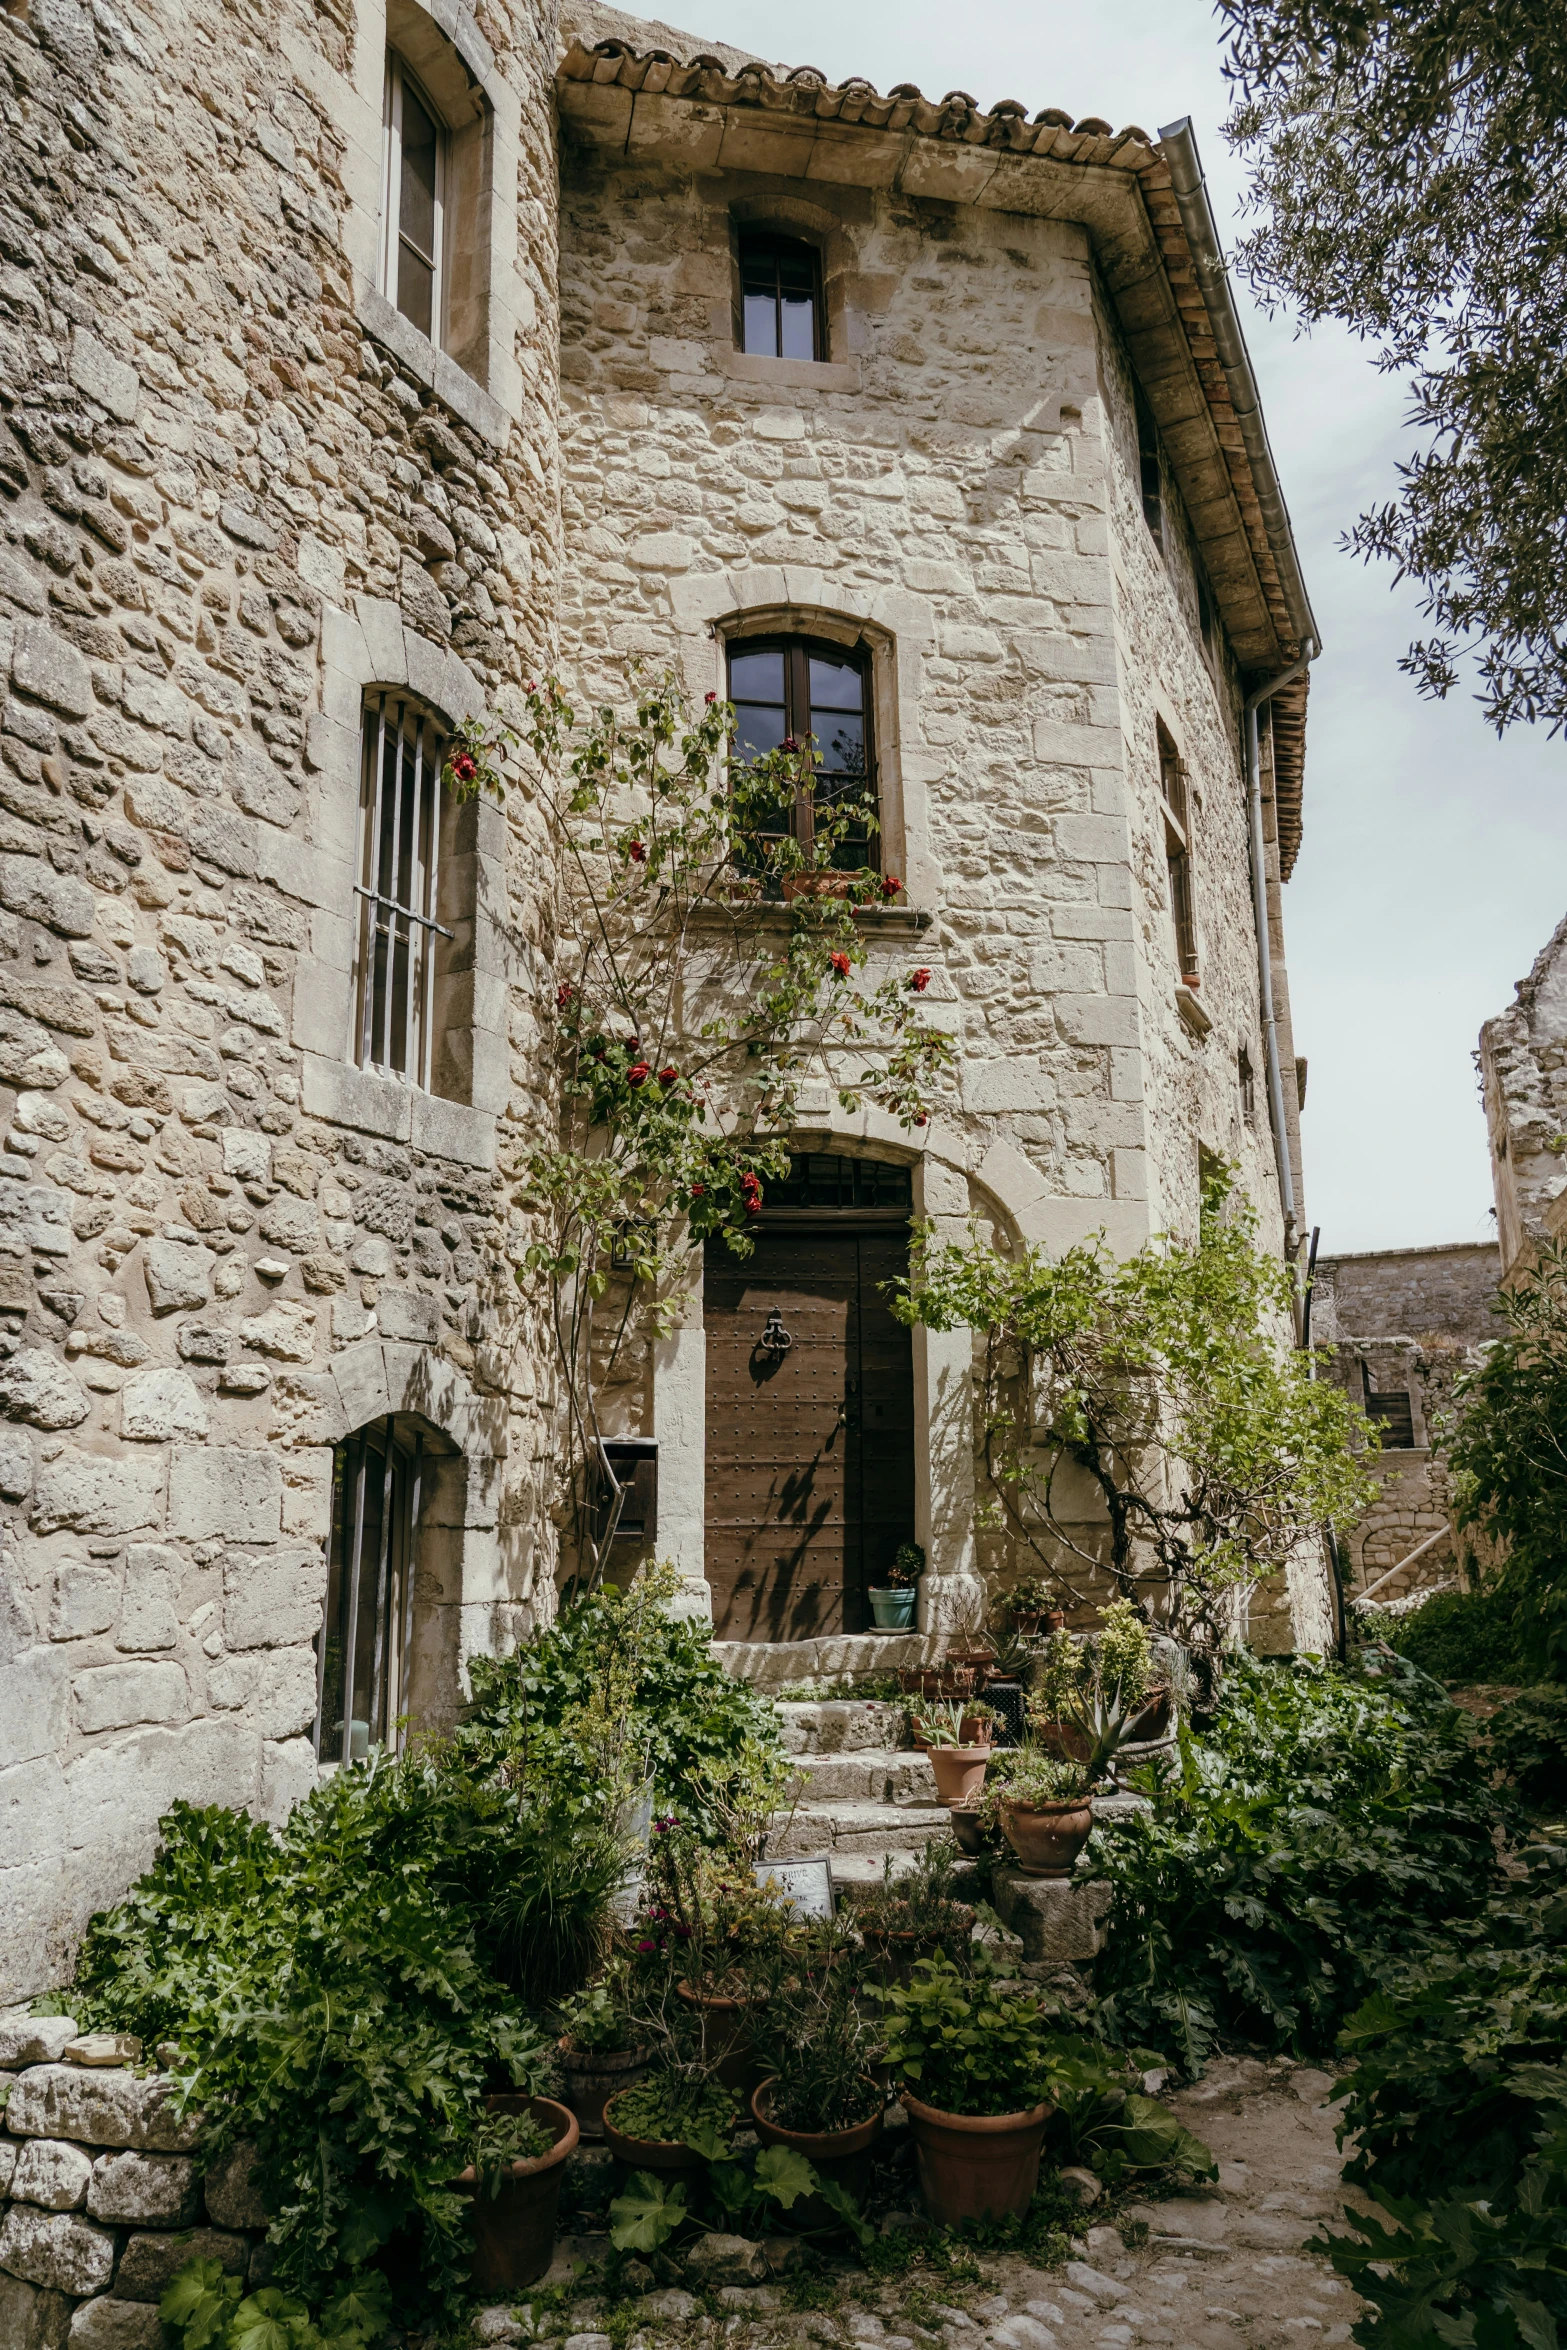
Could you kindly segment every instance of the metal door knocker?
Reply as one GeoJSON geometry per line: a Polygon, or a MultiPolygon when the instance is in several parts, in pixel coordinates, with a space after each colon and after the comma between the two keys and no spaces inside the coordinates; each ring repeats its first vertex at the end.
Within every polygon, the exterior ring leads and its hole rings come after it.
{"type": "Polygon", "coordinates": [[[775,1306],[770,1312],[758,1343],[763,1350],[780,1356],[793,1346],[792,1334],[783,1326],[780,1309],[775,1306]]]}

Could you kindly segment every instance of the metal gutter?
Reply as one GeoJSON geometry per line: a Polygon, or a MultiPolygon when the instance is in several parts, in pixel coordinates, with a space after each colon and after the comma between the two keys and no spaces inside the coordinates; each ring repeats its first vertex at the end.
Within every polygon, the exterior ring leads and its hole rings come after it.
{"type": "Polygon", "coordinates": [[[1267,889],[1266,848],[1262,803],[1258,709],[1307,668],[1320,650],[1313,635],[1307,635],[1300,660],[1257,686],[1245,700],[1245,757],[1248,809],[1248,828],[1254,915],[1257,937],[1260,1015],[1262,1020],[1267,1089],[1287,1258],[1293,1265],[1298,1235],[1297,1214],[1278,1046],[1267,889]]]}
{"type": "Polygon", "coordinates": [[[1159,131],[1159,150],[1170,172],[1171,187],[1197,270],[1198,282],[1251,470],[1256,493],[1299,644],[1321,641],[1299,564],[1291,522],[1277,474],[1243,330],[1234,305],[1226,263],[1207,190],[1191,120],[1188,116],[1159,131]]]}

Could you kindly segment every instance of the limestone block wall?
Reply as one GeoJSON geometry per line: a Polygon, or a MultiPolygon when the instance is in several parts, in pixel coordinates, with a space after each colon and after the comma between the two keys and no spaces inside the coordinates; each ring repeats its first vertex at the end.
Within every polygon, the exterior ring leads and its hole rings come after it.
{"type": "Polygon", "coordinates": [[[1504,1275],[1545,1234],[1559,1235],[1564,1227],[1567,1172],[1562,1160],[1567,1148],[1567,923],[1564,919],[1541,950],[1527,976],[1517,984],[1514,1002],[1481,1028],[1479,1062],[1490,1141],[1498,1239],[1504,1275]]]}
{"type": "Polygon", "coordinates": [[[15,2350],[140,2350],[158,2350],[164,2338],[156,2306],[169,2281],[191,2258],[211,2258],[255,2287],[267,2274],[266,2214],[250,2184],[243,2150],[198,2175],[194,2154],[198,2124],[177,2114],[172,2079],[142,2065],[138,2043],[105,2033],[80,2036],[70,2018],[0,2022],[0,2090],[5,2091],[4,2128],[0,2132],[0,2341],[15,2350]]]}
{"type": "Polygon", "coordinates": [[[460,820],[459,1098],[444,1100],[352,1067],[361,698],[375,685],[412,689],[449,722],[502,699],[545,647],[555,562],[552,22],[543,4],[467,10],[259,9],[239,0],[155,0],[132,16],[45,0],[0,20],[6,130],[0,194],[0,1422],[0,2002],[63,1980],[82,1921],[146,1863],[157,1817],[175,1795],[278,1815],[312,1779],[313,1643],[322,1612],[333,1443],[386,1410],[418,1413],[465,1453],[417,1606],[437,1627],[439,1705],[454,1702],[464,1652],[526,1626],[550,1593],[548,1406],[511,1275],[510,1173],[548,1112],[532,1006],[552,950],[543,825],[526,787],[460,820]],[[376,302],[381,83],[389,37],[457,75],[489,160],[486,326],[455,364],[376,302]]]}

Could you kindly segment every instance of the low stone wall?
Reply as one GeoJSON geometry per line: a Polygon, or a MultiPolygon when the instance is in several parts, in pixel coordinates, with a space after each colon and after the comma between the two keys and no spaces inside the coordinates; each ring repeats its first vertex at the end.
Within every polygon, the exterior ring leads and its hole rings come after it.
{"type": "Polygon", "coordinates": [[[214,2258],[253,2285],[263,2279],[265,2216],[249,2180],[249,2155],[232,2157],[200,2177],[193,2156],[198,2124],[177,2114],[170,2076],[139,2070],[140,2044],[112,2034],[78,2035],[74,2020],[53,2018],[0,2021],[0,2080],[5,2126],[0,2135],[0,2350],[162,2350],[157,2304],[170,2279],[193,2256],[214,2258]]]}

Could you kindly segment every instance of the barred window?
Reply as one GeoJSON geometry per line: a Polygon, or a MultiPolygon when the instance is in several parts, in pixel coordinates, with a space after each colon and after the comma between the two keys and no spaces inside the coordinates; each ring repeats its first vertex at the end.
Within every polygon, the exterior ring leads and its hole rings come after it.
{"type": "Polygon", "coordinates": [[[399,1749],[408,1708],[413,1654],[415,1557],[428,1470],[433,1468],[418,1424],[391,1417],[368,1424],[335,1449],[327,1608],[317,1647],[317,1701],[313,1741],[319,1759],[347,1763],[367,1759],[372,1748],[399,1749]]]}
{"type": "Polygon", "coordinates": [[[1192,865],[1191,816],[1185,765],[1163,723],[1156,721],[1160,784],[1170,902],[1177,963],[1182,980],[1193,987],[1198,983],[1198,941],[1192,865]]]}
{"type": "Polygon", "coordinates": [[[442,835],[447,815],[440,773],[448,739],[436,718],[402,693],[383,691],[366,698],[360,827],[359,937],[355,1056],[361,1066],[431,1089],[437,1025],[438,942],[451,942],[454,932],[436,919],[440,901],[442,835]]]}

